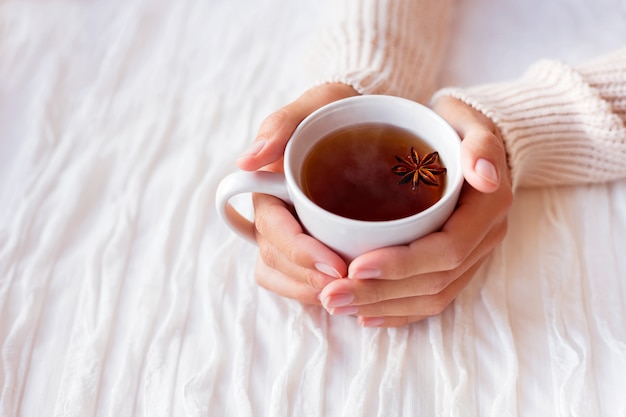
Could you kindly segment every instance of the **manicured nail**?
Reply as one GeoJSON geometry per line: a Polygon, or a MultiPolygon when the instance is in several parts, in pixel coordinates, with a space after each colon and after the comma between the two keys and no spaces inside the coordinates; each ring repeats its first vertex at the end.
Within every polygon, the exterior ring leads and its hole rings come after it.
{"type": "Polygon", "coordinates": [[[477,160],[474,168],[477,174],[487,181],[493,184],[498,184],[499,178],[498,180],[498,175],[495,167],[492,163],[482,158],[477,160]]]}
{"type": "Polygon", "coordinates": [[[266,141],[264,140],[261,140],[254,142],[251,146],[242,153],[239,158],[240,159],[256,155],[257,154],[262,150],[266,143],[266,141]]]}
{"type": "Polygon", "coordinates": [[[364,269],[358,270],[353,274],[350,275],[349,278],[354,279],[372,279],[379,278],[381,275],[381,271],[377,269],[373,268],[369,269],[364,269]]]}
{"type": "Polygon", "coordinates": [[[342,276],[337,270],[330,266],[326,264],[319,262],[314,264],[315,268],[320,272],[333,277],[338,278],[342,278],[342,276]]]}
{"type": "Polygon", "coordinates": [[[324,299],[323,302],[324,307],[328,310],[332,308],[347,306],[353,302],[355,298],[353,294],[347,293],[338,293],[329,296],[324,299]]]}
{"type": "Polygon", "coordinates": [[[354,306],[344,306],[346,307],[342,307],[332,308],[327,311],[332,315],[354,315],[358,313],[358,307],[354,306]]]}
{"type": "Polygon", "coordinates": [[[385,324],[385,319],[381,317],[360,317],[360,322],[363,327],[380,327],[385,324]]]}

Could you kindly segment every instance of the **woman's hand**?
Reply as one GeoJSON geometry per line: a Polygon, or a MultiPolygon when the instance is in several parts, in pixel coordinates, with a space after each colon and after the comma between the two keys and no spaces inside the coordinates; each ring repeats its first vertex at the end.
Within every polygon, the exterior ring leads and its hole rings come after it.
{"type": "MultiPolygon", "coordinates": [[[[296,219],[291,209],[282,201],[274,197],[256,193],[253,197],[255,216],[256,237],[260,252],[255,274],[257,282],[263,287],[284,296],[296,299],[304,303],[319,304],[319,293],[328,283],[347,275],[347,266],[341,257],[318,241],[305,233],[296,219]]],[[[290,136],[301,121],[312,112],[325,105],[337,100],[359,94],[351,87],[340,83],[331,83],[312,88],[293,102],[271,114],[261,124],[256,139],[252,145],[236,162],[241,169],[252,171],[262,169],[283,172],[282,162],[284,151],[290,136]]]]}
{"type": "Polygon", "coordinates": [[[362,325],[392,327],[414,322],[442,312],[456,297],[467,284],[485,259],[504,238],[507,228],[507,215],[512,202],[512,190],[504,147],[495,126],[488,118],[459,100],[445,96],[438,99],[433,108],[456,129],[462,139],[462,167],[466,183],[462,189],[457,208],[440,231],[426,236],[408,245],[385,248],[373,251],[356,258],[349,266],[348,279],[330,280],[319,295],[323,305],[331,314],[346,314],[358,316],[362,325]]]}

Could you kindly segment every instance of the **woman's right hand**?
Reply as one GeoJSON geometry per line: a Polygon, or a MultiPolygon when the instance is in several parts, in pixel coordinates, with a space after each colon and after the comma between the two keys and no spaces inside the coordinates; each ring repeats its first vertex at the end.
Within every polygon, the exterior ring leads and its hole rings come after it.
{"type": "MultiPolygon", "coordinates": [[[[347,276],[347,266],[344,260],[337,254],[315,239],[305,233],[294,215],[294,209],[276,197],[263,194],[253,194],[255,233],[260,255],[257,263],[255,277],[259,285],[278,294],[310,304],[320,304],[318,297],[319,293],[330,281],[347,276]]],[[[290,136],[302,120],[314,111],[327,104],[340,99],[358,95],[352,87],[341,83],[330,83],[317,86],[307,91],[294,101],[271,114],[262,122],[254,142],[237,161],[238,168],[249,171],[260,170],[283,172],[283,155],[290,136]]]]}

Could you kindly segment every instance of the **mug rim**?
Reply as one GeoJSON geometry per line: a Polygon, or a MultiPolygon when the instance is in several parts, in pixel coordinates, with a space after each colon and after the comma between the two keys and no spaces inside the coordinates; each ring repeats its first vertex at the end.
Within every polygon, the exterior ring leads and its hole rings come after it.
{"type": "Polygon", "coordinates": [[[464,181],[460,161],[460,148],[461,140],[457,133],[448,122],[430,108],[420,103],[397,96],[385,95],[359,95],[338,100],[328,104],[314,111],[299,124],[292,134],[285,149],[284,169],[286,182],[289,184],[288,191],[297,195],[292,197],[293,202],[299,201],[322,212],[329,220],[362,227],[377,228],[397,227],[434,214],[440,207],[448,204],[450,199],[458,198],[458,193],[464,181]],[[337,107],[350,106],[353,102],[366,101],[378,101],[382,103],[391,102],[395,105],[411,106],[430,117],[436,120],[438,125],[449,132],[446,136],[458,138],[459,150],[456,155],[455,161],[450,161],[458,166],[457,175],[453,178],[447,178],[447,185],[443,195],[437,202],[425,209],[412,215],[396,219],[386,220],[361,220],[339,215],[325,209],[314,202],[304,193],[296,180],[290,162],[294,142],[291,138],[295,137],[310,124],[314,122],[325,114],[335,111],[337,107]]]}

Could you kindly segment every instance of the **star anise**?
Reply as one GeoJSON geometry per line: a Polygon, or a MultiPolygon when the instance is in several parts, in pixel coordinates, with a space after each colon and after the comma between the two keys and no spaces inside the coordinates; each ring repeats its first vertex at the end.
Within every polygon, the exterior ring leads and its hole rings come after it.
{"type": "Polygon", "coordinates": [[[409,155],[405,158],[397,156],[395,158],[400,163],[392,167],[392,171],[398,175],[403,176],[399,183],[400,184],[411,182],[413,191],[417,188],[420,182],[422,182],[427,185],[435,186],[439,185],[438,176],[446,173],[446,168],[436,163],[438,156],[437,152],[428,153],[424,157],[420,159],[419,155],[413,146],[411,147],[409,155]]]}

